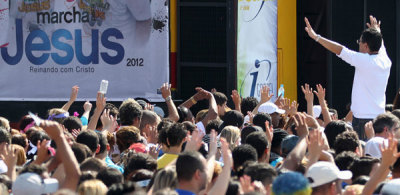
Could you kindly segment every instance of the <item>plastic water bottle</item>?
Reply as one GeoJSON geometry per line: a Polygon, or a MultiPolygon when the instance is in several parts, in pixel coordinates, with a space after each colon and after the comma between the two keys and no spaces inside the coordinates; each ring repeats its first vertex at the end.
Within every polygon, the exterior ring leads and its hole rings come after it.
{"type": "Polygon", "coordinates": [[[281,96],[281,98],[284,98],[284,86],[285,85],[281,84],[279,89],[278,92],[278,97],[281,96]]]}

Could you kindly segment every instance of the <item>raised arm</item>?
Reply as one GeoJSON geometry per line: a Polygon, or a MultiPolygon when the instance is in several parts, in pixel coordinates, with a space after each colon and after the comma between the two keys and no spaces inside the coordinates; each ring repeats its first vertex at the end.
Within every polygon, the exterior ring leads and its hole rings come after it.
{"type": "Polygon", "coordinates": [[[260,91],[261,92],[261,96],[259,104],[254,108],[252,112],[255,116],[258,112],[258,108],[263,104],[269,101],[273,96],[273,94],[270,94],[269,87],[267,86],[263,86],[260,91]]]}
{"type": "Polygon", "coordinates": [[[102,93],[100,92],[97,93],[96,103],[96,107],[94,111],[93,115],[89,122],[87,129],[90,130],[95,130],[96,128],[96,126],[102,112],[103,111],[106,104],[106,99],[102,93]]]}
{"type": "Polygon", "coordinates": [[[178,106],[180,107],[182,106],[187,108],[189,109],[199,101],[207,98],[207,91],[206,91],[200,87],[196,87],[195,90],[198,92],[195,94],[190,98],[180,105],[178,106]]]}
{"type": "Polygon", "coordinates": [[[80,88],[76,85],[72,87],[71,92],[70,98],[68,102],[67,103],[63,105],[62,109],[66,111],[68,111],[70,107],[76,99],[78,94],[79,89],[80,88]]]}
{"type": "Polygon", "coordinates": [[[210,120],[216,119],[218,116],[218,110],[216,101],[212,93],[208,92],[209,106],[209,108],[207,113],[205,117],[201,122],[202,122],[204,126],[206,126],[210,120]]]}
{"type": "Polygon", "coordinates": [[[330,51],[338,55],[340,54],[343,48],[343,46],[338,43],[335,42],[325,38],[315,33],[310,24],[307,18],[305,16],[305,21],[306,25],[305,29],[309,36],[314,40],[319,43],[324,47],[330,51]]]}
{"type": "Polygon", "coordinates": [[[84,114],[83,112],[81,119],[82,121],[82,118],[87,118],[85,119],[87,123],[88,119],[89,121],[90,112],[92,108],[92,104],[88,101],[86,101],[83,106],[84,110],[84,114]]]}
{"type": "Polygon", "coordinates": [[[307,83],[303,86],[301,86],[303,92],[305,96],[305,99],[307,103],[307,114],[313,116],[314,116],[313,109],[314,93],[313,95],[312,88],[311,89],[307,83]]]}
{"type": "Polygon", "coordinates": [[[292,171],[295,171],[300,164],[305,155],[307,147],[307,137],[309,133],[308,128],[308,127],[305,120],[306,120],[305,116],[298,112],[295,116],[295,123],[296,125],[299,138],[298,142],[294,149],[289,153],[287,157],[283,163],[282,167],[292,171]]]}
{"type": "Polygon", "coordinates": [[[63,184],[62,183],[60,188],[66,188],[75,191],[77,187],[81,172],[80,171],[79,165],[74,154],[63,133],[62,127],[56,122],[50,121],[42,121],[41,126],[56,144],[57,146],[57,154],[60,154],[61,161],[64,164],[65,180],[63,184]]]}
{"type": "Polygon", "coordinates": [[[329,113],[329,109],[325,100],[325,88],[323,88],[321,84],[317,84],[319,85],[316,85],[317,89],[317,91],[314,91],[314,92],[318,98],[321,108],[321,112],[323,117],[324,123],[324,127],[329,123],[332,121],[332,120],[329,113]]]}
{"type": "Polygon", "coordinates": [[[235,110],[236,110],[240,112],[241,112],[241,98],[238,92],[236,91],[238,90],[233,90],[232,93],[231,97],[233,101],[235,106],[235,110]]]}
{"type": "Polygon", "coordinates": [[[168,108],[168,117],[165,117],[177,122],[179,119],[179,117],[177,109],[172,99],[171,94],[171,84],[167,83],[165,83],[161,86],[161,91],[163,99],[164,98],[168,108]]]}

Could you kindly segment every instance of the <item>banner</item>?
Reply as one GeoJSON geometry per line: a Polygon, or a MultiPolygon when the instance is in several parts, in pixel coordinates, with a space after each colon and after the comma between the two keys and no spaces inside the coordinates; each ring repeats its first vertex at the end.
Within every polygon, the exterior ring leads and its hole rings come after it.
{"type": "Polygon", "coordinates": [[[8,17],[8,25],[0,28],[9,30],[0,30],[0,38],[6,35],[8,45],[1,48],[0,67],[0,100],[62,101],[67,100],[72,86],[76,85],[80,87],[78,100],[94,100],[99,89],[101,80],[109,80],[107,99],[111,101],[120,101],[130,97],[145,97],[152,101],[162,101],[162,96],[156,92],[163,82],[169,82],[169,48],[168,3],[164,0],[58,0],[11,0],[8,17]]]}
{"type": "Polygon", "coordinates": [[[9,22],[9,1],[7,0],[0,0],[0,27],[1,27],[5,30],[1,30],[0,33],[0,48],[3,47],[7,46],[7,29],[3,27],[7,27],[9,22]]]}
{"type": "Polygon", "coordinates": [[[237,86],[239,94],[243,97],[247,97],[251,96],[260,99],[260,89],[265,85],[269,86],[270,92],[277,96],[277,0],[264,0],[256,1],[238,0],[238,14],[237,47],[237,86]]]}

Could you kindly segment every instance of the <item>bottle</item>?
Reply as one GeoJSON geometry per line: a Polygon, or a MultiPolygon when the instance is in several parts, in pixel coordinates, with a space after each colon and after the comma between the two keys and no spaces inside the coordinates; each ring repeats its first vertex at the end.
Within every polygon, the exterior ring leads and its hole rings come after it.
{"type": "Polygon", "coordinates": [[[102,80],[100,86],[100,90],[99,90],[102,94],[106,94],[107,93],[108,85],[108,80],[102,80]]]}
{"type": "Polygon", "coordinates": [[[278,97],[281,96],[281,98],[284,98],[284,86],[285,85],[281,84],[279,89],[278,92],[278,97]]]}

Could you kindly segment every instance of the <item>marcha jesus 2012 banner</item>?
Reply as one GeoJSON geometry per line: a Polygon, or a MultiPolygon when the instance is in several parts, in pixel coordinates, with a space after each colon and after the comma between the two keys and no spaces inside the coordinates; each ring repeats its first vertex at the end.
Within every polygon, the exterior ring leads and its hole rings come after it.
{"type": "Polygon", "coordinates": [[[131,97],[144,97],[154,101],[162,100],[161,95],[157,94],[157,90],[164,82],[169,82],[169,49],[168,4],[167,0],[35,0],[1,0],[0,9],[0,48],[0,100],[17,100],[50,101],[67,100],[70,89],[73,85],[79,85],[80,89],[79,96],[80,100],[94,99],[100,85],[101,80],[109,80],[107,96],[108,100],[118,101],[131,97]]]}

